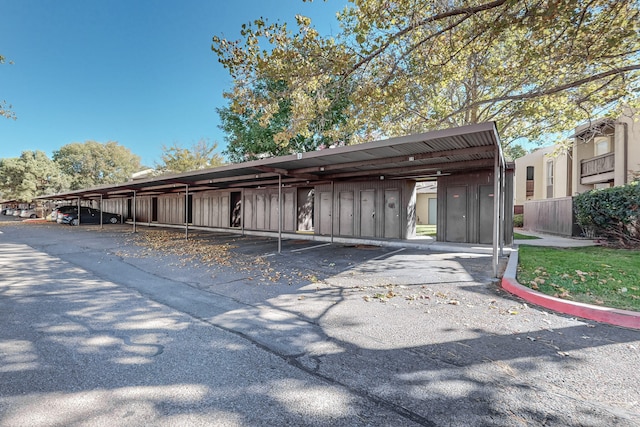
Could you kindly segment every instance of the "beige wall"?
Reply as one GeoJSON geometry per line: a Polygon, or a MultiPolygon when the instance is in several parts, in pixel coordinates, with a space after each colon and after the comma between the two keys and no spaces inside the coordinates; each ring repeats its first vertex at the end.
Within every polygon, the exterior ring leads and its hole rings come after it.
{"type": "Polygon", "coordinates": [[[540,148],[520,158],[515,160],[515,205],[521,205],[528,200],[539,200],[547,198],[547,171],[550,163],[553,163],[553,189],[552,198],[567,196],[570,189],[570,184],[571,180],[570,173],[571,167],[569,163],[569,156],[566,154],[554,154],[555,146],[540,148]],[[526,173],[529,166],[534,167],[534,192],[533,196],[526,197],[526,173]]]}

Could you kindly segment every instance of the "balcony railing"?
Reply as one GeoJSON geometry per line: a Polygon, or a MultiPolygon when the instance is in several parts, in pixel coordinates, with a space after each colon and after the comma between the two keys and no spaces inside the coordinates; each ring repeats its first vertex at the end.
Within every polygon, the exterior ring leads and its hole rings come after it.
{"type": "Polygon", "coordinates": [[[615,167],[615,161],[614,163],[615,153],[608,153],[590,159],[582,160],[580,165],[581,171],[581,178],[605,173],[614,171],[615,167]]]}

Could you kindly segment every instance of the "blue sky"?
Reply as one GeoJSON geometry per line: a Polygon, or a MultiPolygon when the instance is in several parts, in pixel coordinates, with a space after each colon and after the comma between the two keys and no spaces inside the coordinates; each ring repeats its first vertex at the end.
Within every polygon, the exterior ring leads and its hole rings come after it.
{"type": "Polygon", "coordinates": [[[262,16],[272,21],[294,22],[295,14],[308,15],[322,35],[337,33],[339,28],[334,15],[347,4],[347,0],[317,0],[310,4],[299,0],[246,0],[242,1],[192,0],[173,1],[165,0],[0,0],[0,53],[8,61],[0,66],[0,99],[12,104],[18,120],[0,119],[0,158],[18,157],[23,150],[41,150],[48,154],[69,143],[91,140],[101,142],[116,141],[141,157],[143,165],[152,166],[160,160],[161,148],[176,143],[186,148],[204,138],[224,148],[223,134],[218,128],[219,121],[215,108],[227,105],[221,94],[231,87],[231,79],[210,48],[213,35],[234,39],[238,38],[242,24],[262,16]]]}

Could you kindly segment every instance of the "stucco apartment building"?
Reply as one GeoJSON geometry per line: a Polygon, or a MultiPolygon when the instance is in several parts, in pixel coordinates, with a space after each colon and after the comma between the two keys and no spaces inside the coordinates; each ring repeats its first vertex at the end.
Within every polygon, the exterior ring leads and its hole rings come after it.
{"type": "MultiPolygon", "coordinates": [[[[555,146],[540,148],[516,160],[515,176],[514,207],[515,214],[525,212],[525,228],[527,221],[532,228],[539,218],[527,218],[526,205],[535,202],[555,200],[558,204],[565,198],[569,205],[572,196],[594,189],[623,185],[629,182],[640,173],[640,113],[633,115],[627,114],[615,119],[601,119],[584,124],[576,128],[569,148],[565,149],[555,146]]],[[[546,210],[532,209],[536,216],[550,216],[549,221],[558,221],[562,208],[550,209],[546,206],[546,210]]],[[[542,231],[556,231],[547,229],[542,231]]]]}

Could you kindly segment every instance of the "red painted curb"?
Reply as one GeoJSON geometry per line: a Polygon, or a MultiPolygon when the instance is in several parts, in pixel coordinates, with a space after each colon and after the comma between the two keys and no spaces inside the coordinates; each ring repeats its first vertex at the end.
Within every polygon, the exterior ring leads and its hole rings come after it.
{"type": "Polygon", "coordinates": [[[503,277],[501,281],[502,288],[511,293],[531,303],[559,312],[587,319],[629,328],[640,329],[640,313],[631,311],[616,309],[569,301],[544,294],[535,291],[518,283],[515,278],[509,277],[503,277]]]}

